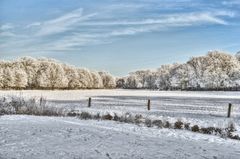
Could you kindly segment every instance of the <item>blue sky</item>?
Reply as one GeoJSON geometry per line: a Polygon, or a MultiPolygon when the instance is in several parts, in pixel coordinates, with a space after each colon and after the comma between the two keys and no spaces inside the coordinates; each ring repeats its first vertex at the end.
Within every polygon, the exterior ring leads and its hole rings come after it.
{"type": "Polygon", "coordinates": [[[219,50],[228,52],[234,54],[240,50],[240,0],[117,0],[29,0],[0,0],[0,59],[13,59],[24,56],[43,57],[48,57],[57,59],[73,65],[99,70],[106,70],[116,75],[125,75],[129,72],[139,69],[147,69],[156,68],[163,64],[187,61],[190,57],[204,55],[210,50],[219,50]]]}

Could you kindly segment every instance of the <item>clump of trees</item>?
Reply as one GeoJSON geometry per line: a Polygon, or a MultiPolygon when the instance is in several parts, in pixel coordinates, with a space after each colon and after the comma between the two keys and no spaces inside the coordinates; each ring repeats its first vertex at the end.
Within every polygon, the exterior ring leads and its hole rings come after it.
{"type": "Polygon", "coordinates": [[[115,78],[110,74],[106,72],[102,72],[90,71],[90,70],[67,65],[51,59],[41,58],[37,59],[28,57],[24,57],[15,61],[0,61],[0,89],[90,89],[111,88],[115,88],[115,78]]]}
{"type": "Polygon", "coordinates": [[[163,65],[159,68],[155,70],[142,70],[130,73],[127,77],[119,78],[117,79],[116,84],[118,88],[139,89],[148,89],[171,90],[240,90],[240,57],[239,53],[235,56],[220,52],[216,51],[211,51],[205,56],[198,57],[194,57],[185,63],[181,64],[176,63],[167,65],[163,65]]]}

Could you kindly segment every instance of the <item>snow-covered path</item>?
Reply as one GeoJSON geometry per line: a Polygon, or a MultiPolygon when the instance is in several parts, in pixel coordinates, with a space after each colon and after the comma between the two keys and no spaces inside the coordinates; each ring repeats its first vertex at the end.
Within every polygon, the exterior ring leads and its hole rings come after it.
{"type": "Polygon", "coordinates": [[[49,117],[25,116],[21,115],[4,116],[0,117],[0,158],[3,159],[13,158],[36,159],[40,158],[42,159],[79,158],[83,159],[96,158],[111,159],[120,158],[142,158],[146,159],[165,158],[171,159],[172,158],[193,158],[191,159],[206,158],[213,159],[215,158],[238,159],[240,155],[240,142],[235,140],[223,139],[216,136],[206,135],[180,130],[173,130],[152,128],[140,127],[135,125],[119,123],[112,121],[81,120],[73,118],[49,117]]]}

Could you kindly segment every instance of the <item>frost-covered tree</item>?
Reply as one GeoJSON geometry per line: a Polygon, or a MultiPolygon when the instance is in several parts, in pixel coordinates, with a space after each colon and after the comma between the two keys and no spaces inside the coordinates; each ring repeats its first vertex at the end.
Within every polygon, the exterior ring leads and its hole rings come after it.
{"type": "Polygon", "coordinates": [[[101,77],[99,73],[94,71],[91,72],[92,80],[92,85],[93,83],[92,87],[95,88],[99,88],[97,89],[102,88],[104,87],[102,78],[101,77]]]}
{"type": "Polygon", "coordinates": [[[115,88],[116,86],[115,78],[107,72],[99,72],[100,77],[101,76],[104,88],[115,88]]]}
{"type": "Polygon", "coordinates": [[[174,90],[172,89],[191,90],[240,90],[240,62],[238,54],[234,56],[218,51],[211,51],[205,56],[193,57],[185,63],[181,64],[175,64],[163,65],[159,68],[155,70],[141,70],[129,73],[128,77],[119,78],[115,79],[112,75],[106,72],[97,72],[64,64],[55,60],[43,58],[39,59],[36,59],[29,57],[22,58],[12,62],[6,61],[0,61],[0,88],[3,89],[81,89],[104,88],[114,88],[147,89],[174,90]]]}
{"type": "Polygon", "coordinates": [[[15,74],[14,79],[15,77],[14,82],[14,87],[17,89],[25,89],[27,86],[27,81],[28,83],[27,79],[27,75],[26,72],[22,69],[16,69],[14,73],[15,74]]]}
{"type": "Polygon", "coordinates": [[[68,84],[68,80],[65,74],[65,72],[61,65],[61,64],[54,62],[52,62],[51,61],[49,69],[50,68],[48,73],[49,73],[48,79],[50,83],[50,86],[52,89],[56,88],[58,89],[67,88],[68,84]]]}
{"type": "Polygon", "coordinates": [[[239,62],[240,60],[240,51],[238,51],[235,56],[236,57],[239,62]]]}
{"type": "Polygon", "coordinates": [[[145,83],[146,81],[144,88],[151,89],[156,89],[157,87],[156,81],[157,77],[156,73],[148,70],[146,73],[147,73],[147,76],[145,78],[145,83]]]}
{"type": "Polygon", "coordinates": [[[124,88],[133,89],[142,88],[142,84],[137,77],[138,76],[131,74],[133,75],[128,76],[126,79],[125,85],[124,88]]]}
{"type": "Polygon", "coordinates": [[[29,57],[25,57],[23,58],[22,58],[17,62],[21,63],[22,66],[24,70],[27,75],[27,88],[32,89],[37,87],[37,79],[36,75],[37,77],[37,72],[39,68],[39,65],[40,61],[36,59],[29,57]]]}
{"type": "Polygon", "coordinates": [[[4,88],[4,69],[1,62],[0,64],[0,88],[4,88]]]}
{"type": "Polygon", "coordinates": [[[4,68],[3,75],[3,86],[4,84],[3,88],[9,89],[10,88],[14,88],[14,75],[12,69],[8,66],[4,68]]]}
{"type": "Polygon", "coordinates": [[[156,73],[157,77],[156,81],[157,87],[161,90],[167,90],[172,89],[171,81],[172,71],[173,70],[180,65],[178,64],[171,64],[169,65],[162,65],[159,69],[158,68],[156,73]]]}
{"type": "Polygon", "coordinates": [[[92,76],[90,71],[86,69],[77,69],[78,74],[79,78],[80,88],[84,88],[84,89],[88,88],[92,88],[93,83],[92,83],[93,81],[92,76]]]}
{"type": "Polygon", "coordinates": [[[68,84],[67,85],[68,89],[79,89],[80,87],[80,85],[78,73],[76,68],[75,67],[71,67],[66,65],[63,66],[65,73],[65,74],[68,80],[68,84]]]}
{"type": "Polygon", "coordinates": [[[171,90],[175,89],[188,90],[235,90],[240,89],[240,62],[238,56],[233,56],[222,52],[216,51],[210,51],[206,56],[194,57],[185,63],[181,64],[177,64],[163,65],[155,71],[141,70],[134,72],[129,73],[129,76],[125,78],[125,82],[122,88],[146,88],[150,89],[171,90]]]}
{"type": "Polygon", "coordinates": [[[4,61],[0,62],[0,88],[3,89],[79,89],[102,88],[115,88],[115,80],[113,76],[108,73],[103,73],[102,76],[97,72],[75,67],[69,65],[63,64],[58,61],[50,59],[44,58],[36,59],[29,57],[25,57],[12,62],[8,61],[4,61]]]}
{"type": "Polygon", "coordinates": [[[125,88],[126,83],[125,85],[126,81],[126,80],[123,76],[123,78],[117,78],[116,81],[116,88],[125,88]]]}

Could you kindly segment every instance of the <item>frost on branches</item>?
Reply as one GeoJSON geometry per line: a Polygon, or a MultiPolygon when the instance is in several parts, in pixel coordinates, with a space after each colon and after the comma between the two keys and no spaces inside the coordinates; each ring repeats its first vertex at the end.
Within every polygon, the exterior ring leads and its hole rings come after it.
{"type": "Polygon", "coordinates": [[[117,79],[116,83],[118,88],[124,88],[137,89],[135,88],[144,89],[149,89],[172,90],[240,90],[240,53],[234,56],[216,51],[211,51],[206,56],[198,57],[194,57],[190,59],[190,60],[183,64],[177,64],[163,65],[159,68],[155,70],[142,70],[130,73],[127,77],[117,79]]]}
{"type": "Polygon", "coordinates": [[[95,88],[93,89],[104,88],[115,88],[115,78],[108,73],[104,72],[97,72],[71,66],[66,65],[54,60],[45,58],[37,59],[26,57],[15,61],[10,62],[4,61],[0,62],[0,88],[3,89],[90,89],[95,88]]]}

